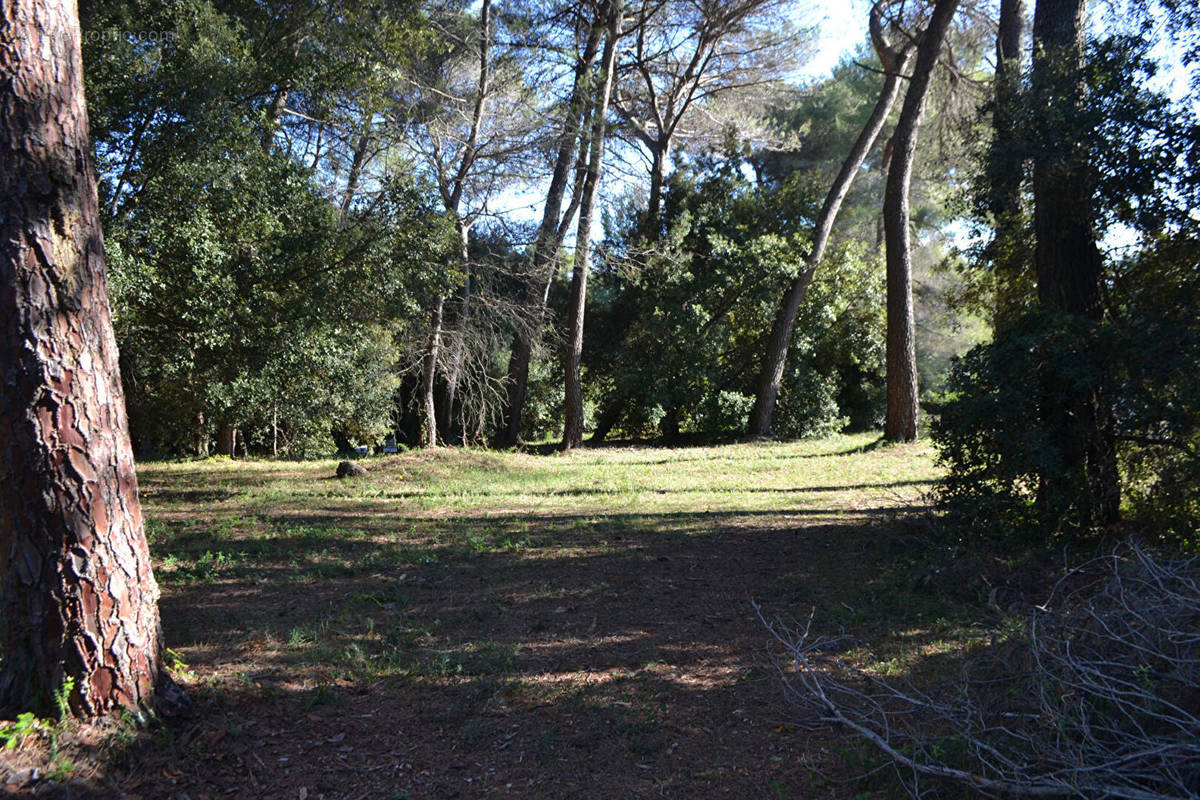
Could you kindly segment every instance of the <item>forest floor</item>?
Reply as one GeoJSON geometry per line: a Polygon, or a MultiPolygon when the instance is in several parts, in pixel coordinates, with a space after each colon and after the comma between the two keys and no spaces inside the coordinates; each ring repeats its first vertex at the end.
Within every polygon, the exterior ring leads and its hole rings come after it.
{"type": "Polygon", "coordinates": [[[57,779],[62,795],[203,800],[229,797],[376,800],[463,798],[861,798],[889,796],[887,776],[859,777],[879,763],[866,747],[827,725],[809,731],[789,706],[761,617],[808,620],[822,633],[854,637],[859,662],[890,675],[905,674],[981,635],[971,623],[987,615],[970,591],[945,592],[914,578],[930,489],[938,474],[928,445],[873,447],[873,436],[841,436],[821,440],[677,448],[608,446],[563,456],[447,449],[364,459],[368,476],[338,481],[334,462],[210,461],[142,465],[139,475],[174,673],[196,702],[195,716],[140,731],[131,724],[45,726],[13,740],[5,757],[8,794],[19,797],[57,779]]]}

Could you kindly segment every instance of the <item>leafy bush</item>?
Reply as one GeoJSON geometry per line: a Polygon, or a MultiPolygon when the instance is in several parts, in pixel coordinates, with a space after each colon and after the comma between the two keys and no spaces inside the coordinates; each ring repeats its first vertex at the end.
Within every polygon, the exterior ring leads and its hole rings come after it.
{"type": "Polygon", "coordinates": [[[1124,516],[1188,549],[1200,547],[1200,322],[1194,310],[1200,306],[1200,241],[1177,236],[1159,243],[1118,267],[1109,320],[1100,325],[1034,312],[1016,321],[989,344],[977,347],[957,362],[950,377],[948,399],[931,429],[948,474],[940,489],[941,502],[978,530],[1044,532],[1067,529],[1088,496],[1080,454],[1069,445],[1083,435],[1072,405],[1102,380],[1118,452],[1124,516]]]}
{"type": "Polygon", "coordinates": [[[1069,408],[1096,383],[1100,374],[1099,331],[1085,321],[1034,313],[1023,318],[989,344],[977,346],[956,362],[948,382],[949,399],[932,423],[932,435],[948,473],[939,490],[941,502],[966,520],[996,526],[1003,531],[1057,528],[1074,517],[1087,494],[1082,465],[1069,446],[1077,437],[1060,435],[1059,426],[1079,426],[1079,421],[1049,411],[1069,408]]]}

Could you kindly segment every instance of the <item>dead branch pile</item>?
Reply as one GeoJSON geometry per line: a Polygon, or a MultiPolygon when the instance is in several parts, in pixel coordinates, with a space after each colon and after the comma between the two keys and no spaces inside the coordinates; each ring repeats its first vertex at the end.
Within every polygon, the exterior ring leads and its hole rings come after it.
{"type": "Polygon", "coordinates": [[[1031,609],[1023,626],[966,656],[961,676],[952,686],[934,692],[882,679],[831,654],[831,642],[811,634],[812,618],[801,632],[776,622],[767,624],[788,655],[781,667],[790,698],[809,723],[844,725],[877,747],[897,768],[914,797],[926,793],[930,777],[960,782],[987,796],[1118,798],[1153,800],[1200,797],[1200,559],[1161,559],[1132,544],[1064,572],[1045,604],[1031,609]]]}

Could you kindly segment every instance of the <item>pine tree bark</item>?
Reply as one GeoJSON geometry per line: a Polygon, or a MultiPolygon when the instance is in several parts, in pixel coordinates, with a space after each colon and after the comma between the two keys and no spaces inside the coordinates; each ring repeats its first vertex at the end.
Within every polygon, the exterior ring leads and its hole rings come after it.
{"type": "Polygon", "coordinates": [[[790,341],[797,314],[805,299],[825,251],[841,206],[856,176],[884,126],[899,94],[902,75],[908,63],[911,50],[893,51],[883,38],[881,16],[886,0],[879,0],[872,9],[871,20],[872,36],[886,73],[879,97],[869,117],[830,188],[814,227],[812,245],[803,267],[783,296],[768,341],[755,399],[749,421],[749,435],[768,435],[772,428],[775,405],[782,383],[790,341]]]}
{"type": "Polygon", "coordinates": [[[573,265],[568,323],[568,339],[564,356],[565,387],[564,418],[564,433],[560,448],[565,451],[582,445],[583,430],[583,401],[580,371],[582,355],[588,272],[590,268],[590,242],[594,205],[601,176],[605,145],[606,118],[614,80],[616,45],[621,32],[622,0],[609,0],[605,7],[607,18],[607,31],[601,65],[602,83],[597,99],[589,138],[590,156],[580,207],[576,243],[576,257],[573,265]]]}
{"type": "Polygon", "coordinates": [[[0,18],[0,605],[4,610],[0,706],[6,713],[51,711],[54,692],[73,680],[69,703],[75,715],[95,716],[121,708],[148,709],[159,690],[172,685],[163,668],[156,585],[144,532],[109,307],[97,194],[90,156],[77,13],[70,0],[6,0],[0,18]]]}
{"type": "MultiPolygon", "coordinates": [[[[1051,311],[1097,323],[1103,321],[1103,260],[1097,245],[1092,206],[1093,171],[1090,162],[1084,111],[1086,88],[1083,71],[1085,0],[1039,0],[1035,9],[1032,93],[1040,119],[1034,132],[1043,146],[1034,150],[1033,171],[1035,246],[1034,260],[1040,305],[1051,311]]],[[[1118,521],[1120,494],[1113,414],[1106,397],[1102,356],[1096,351],[1078,353],[1100,377],[1075,396],[1063,397],[1062,386],[1048,386],[1044,394],[1047,428],[1062,453],[1066,472],[1081,468],[1086,497],[1082,498],[1081,524],[1104,525],[1118,521]]]]}
{"type": "Polygon", "coordinates": [[[927,27],[921,36],[913,72],[893,137],[893,159],[886,183],[884,206],[887,296],[886,371],[886,397],[885,438],[891,441],[913,441],[918,435],[918,394],[913,303],[909,199],[912,172],[920,127],[934,70],[960,0],[937,0],[927,27]]]}

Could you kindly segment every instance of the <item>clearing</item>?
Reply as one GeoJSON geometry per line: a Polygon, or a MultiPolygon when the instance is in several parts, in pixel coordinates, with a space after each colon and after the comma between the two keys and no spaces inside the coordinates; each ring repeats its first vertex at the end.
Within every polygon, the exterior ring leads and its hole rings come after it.
{"type": "Polygon", "coordinates": [[[807,731],[793,725],[759,614],[805,619],[815,607],[818,628],[855,637],[866,660],[892,675],[962,644],[973,609],[913,584],[908,569],[919,528],[904,517],[922,505],[938,474],[927,444],[872,448],[873,436],[841,436],[821,440],[686,448],[605,447],[552,456],[447,449],[366,459],[367,477],[337,481],[334,462],[213,461],[142,465],[140,477],[168,644],[178,661],[175,671],[198,704],[197,716],[145,735],[75,732],[60,769],[120,798],[383,798],[871,797],[884,779],[854,780],[873,760],[858,743],[833,729],[807,731]]]}

